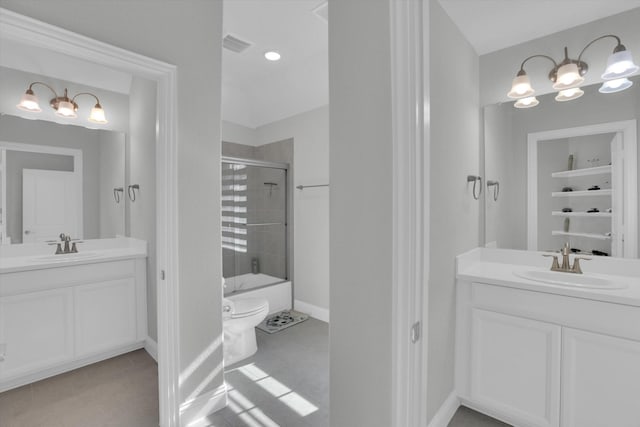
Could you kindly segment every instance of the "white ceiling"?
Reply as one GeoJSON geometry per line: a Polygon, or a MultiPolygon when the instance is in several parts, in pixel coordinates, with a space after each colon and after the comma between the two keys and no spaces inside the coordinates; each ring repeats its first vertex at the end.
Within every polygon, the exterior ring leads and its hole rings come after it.
{"type": "Polygon", "coordinates": [[[328,104],[328,23],[313,12],[324,0],[224,0],[223,32],[253,44],[242,53],[235,53],[223,48],[222,99],[222,115],[224,120],[252,128],[280,120],[328,104]],[[277,62],[266,61],[263,53],[274,49],[282,54],[282,59],[277,62]]]}
{"type": "MultiPolygon", "coordinates": [[[[280,120],[328,104],[328,25],[313,12],[324,0],[224,0],[224,32],[253,44],[250,48],[239,54],[223,49],[222,114],[224,120],[252,128],[280,120]],[[269,50],[277,50],[283,55],[280,62],[265,61],[263,54],[269,50]]],[[[438,0],[479,55],[510,47],[560,31],[635,8],[640,7],[640,0],[438,0]]]]}
{"type": "Polygon", "coordinates": [[[620,13],[640,6],[640,0],[439,0],[444,9],[479,55],[481,55],[519,44],[602,18],[620,13]]]}

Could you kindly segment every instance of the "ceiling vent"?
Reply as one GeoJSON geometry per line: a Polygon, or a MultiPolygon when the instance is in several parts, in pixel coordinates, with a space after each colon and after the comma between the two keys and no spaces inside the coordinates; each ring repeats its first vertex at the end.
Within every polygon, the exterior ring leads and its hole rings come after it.
{"type": "Polygon", "coordinates": [[[240,53],[252,46],[252,43],[245,41],[228,34],[223,38],[223,47],[231,51],[236,53],[240,53]]]}
{"type": "Polygon", "coordinates": [[[312,10],[319,17],[326,22],[328,22],[328,1],[324,1],[312,10]]]}

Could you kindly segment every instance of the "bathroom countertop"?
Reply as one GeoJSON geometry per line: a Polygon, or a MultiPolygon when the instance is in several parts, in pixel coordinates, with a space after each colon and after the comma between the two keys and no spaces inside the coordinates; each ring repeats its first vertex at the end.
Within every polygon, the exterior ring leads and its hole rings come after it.
{"type": "Polygon", "coordinates": [[[77,254],[68,254],[54,255],[50,246],[42,244],[18,245],[14,248],[5,248],[0,254],[0,274],[80,265],[113,261],[136,258],[145,258],[147,254],[145,241],[127,238],[118,239],[98,239],[85,241],[77,254]]]}
{"type": "Polygon", "coordinates": [[[594,268],[595,272],[590,272],[588,264],[582,264],[586,275],[604,278],[614,283],[626,285],[624,289],[610,289],[588,288],[553,284],[536,281],[517,276],[513,273],[519,271],[536,270],[545,271],[549,270],[548,259],[539,260],[541,253],[534,252],[499,250],[483,248],[479,248],[457,257],[457,263],[456,276],[458,280],[483,283],[520,289],[621,304],[640,307],[640,276],[637,272],[640,267],[640,261],[636,260],[604,259],[598,259],[594,268]],[[505,262],[499,262],[498,258],[502,258],[505,262]],[[615,274],[607,273],[614,270],[615,274]]]}

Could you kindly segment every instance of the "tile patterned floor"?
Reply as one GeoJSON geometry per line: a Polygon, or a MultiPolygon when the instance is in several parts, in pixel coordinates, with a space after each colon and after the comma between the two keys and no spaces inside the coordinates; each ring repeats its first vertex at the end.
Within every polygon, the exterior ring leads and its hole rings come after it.
{"type": "Polygon", "coordinates": [[[228,407],[209,417],[203,426],[212,427],[329,427],[329,403],[328,324],[312,318],[305,321],[272,335],[257,330],[258,352],[252,357],[226,368],[225,378],[230,389],[228,407]]]}

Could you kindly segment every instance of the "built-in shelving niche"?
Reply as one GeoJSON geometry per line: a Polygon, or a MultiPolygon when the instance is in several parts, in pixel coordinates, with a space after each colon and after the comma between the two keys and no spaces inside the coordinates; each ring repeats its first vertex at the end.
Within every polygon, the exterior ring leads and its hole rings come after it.
{"type": "Polygon", "coordinates": [[[529,160],[528,187],[529,217],[528,248],[535,250],[558,250],[567,241],[575,251],[590,253],[595,250],[614,256],[637,257],[637,146],[634,121],[627,121],[529,134],[528,148],[529,160]]]}

